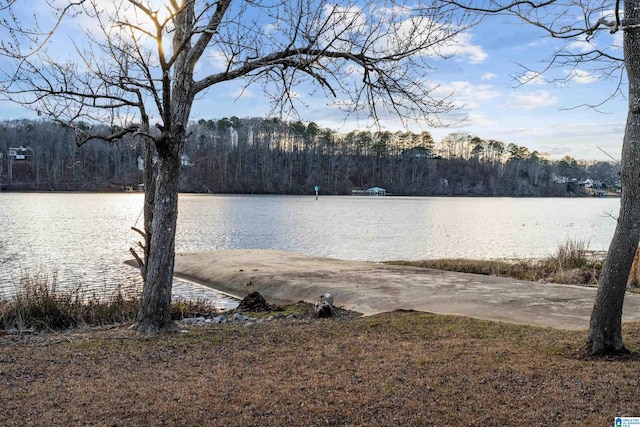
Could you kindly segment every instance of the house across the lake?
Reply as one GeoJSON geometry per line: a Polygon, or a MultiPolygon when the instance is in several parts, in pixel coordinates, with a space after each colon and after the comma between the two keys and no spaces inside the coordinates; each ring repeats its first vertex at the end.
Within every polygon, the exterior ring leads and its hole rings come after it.
{"type": "Polygon", "coordinates": [[[9,147],[8,152],[10,160],[20,161],[21,160],[30,160],[33,156],[33,151],[31,147],[19,146],[21,147],[9,147]]]}
{"type": "MultiPolygon", "coordinates": [[[[33,157],[33,149],[30,147],[18,146],[20,147],[9,147],[7,159],[8,161],[8,167],[7,171],[9,184],[13,184],[14,173],[19,177],[29,175],[30,163],[33,157]]],[[[2,168],[0,166],[0,176],[2,172],[2,168]]],[[[2,160],[0,160],[1,165],[2,160]]]]}
{"type": "MultiPolygon", "coordinates": [[[[187,155],[183,153],[180,158],[181,166],[193,166],[194,163],[191,160],[187,155]]],[[[144,158],[140,155],[138,155],[137,160],[137,167],[139,171],[143,171],[144,169],[144,158]]],[[[157,160],[155,156],[153,160],[155,164],[157,160]]]]}
{"type": "Polygon", "coordinates": [[[378,187],[373,187],[368,189],[356,188],[352,189],[351,193],[352,195],[365,196],[385,196],[386,194],[386,189],[378,187]]]}
{"type": "Polygon", "coordinates": [[[385,196],[386,194],[386,189],[378,187],[373,187],[366,190],[364,191],[365,195],[370,196],[385,196]]]}

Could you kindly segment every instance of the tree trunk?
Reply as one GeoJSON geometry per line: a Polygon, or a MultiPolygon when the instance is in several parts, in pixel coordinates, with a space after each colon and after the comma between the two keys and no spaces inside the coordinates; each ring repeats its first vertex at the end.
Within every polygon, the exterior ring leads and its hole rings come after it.
{"type": "MultiPolygon", "coordinates": [[[[627,281],[632,261],[639,242],[638,225],[640,221],[640,199],[637,194],[630,196],[623,188],[623,194],[621,202],[620,212],[616,228],[599,281],[599,286],[593,310],[591,316],[588,344],[591,354],[604,354],[625,352],[625,348],[622,340],[621,323],[622,310],[627,281]]],[[[640,173],[636,169],[636,175],[640,173]]]]}
{"type": "Polygon", "coordinates": [[[148,249],[148,262],[146,266],[146,275],[141,304],[135,329],[144,332],[155,332],[172,329],[171,312],[171,295],[175,253],[175,241],[177,218],[178,194],[178,187],[180,172],[180,149],[175,149],[159,151],[156,168],[155,190],[150,245],[148,249]]]}
{"type": "MultiPolygon", "coordinates": [[[[592,354],[622,353],[626,351],[622,340],[621,319],[627,280],[640,237],[640,57],[640,35],[638,29],[626,28],[624,32],[624,46],[625,62],[629,83],[629,109],[624,136],[621,160],[622,199],[616,228],[601,275],[597,294],[591,317],[587,346],[592,354]]],[[[625,1],[624,19],[634,23],[640,16],[640,11],[636,9],[635,2],[625,1]]]]}
{"type": "MultiPolygon", "coordinates": [[[[147,172],[154,176],[155,188],[153,199],[145,196],[145,202],[151,210],[145,213],[145,224],[150,221],[151,236],[148,240],[146,273],[141,304],[134,329],[150,333],[175,330],[171,316],[172,283],[175,259],[175,241],[178,211],[178,191],[181,168],[181,156],[186,136],[186,128],[195,94],[191,89],[193,85],[193,64],[189,55],[191,47],[189,40],[194,29],[194,2],[184,2],[184,7],[172,18],[175,25],[173,37],[173,48],[179,53],[171,71],[172,66],[163,62],[162,87],[162,114],[161,137],[154,139],[158,158],[157,164],[148,164],[147,172]]],[[[147,146],[146,156],[152,154],[147,146]]]]}

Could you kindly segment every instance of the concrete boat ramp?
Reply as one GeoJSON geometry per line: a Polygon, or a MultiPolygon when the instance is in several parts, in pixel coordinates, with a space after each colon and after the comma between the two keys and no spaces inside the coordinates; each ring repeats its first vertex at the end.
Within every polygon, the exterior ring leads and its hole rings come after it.
{"type": "MultiPolygon", "coordinates": [[[[258,290],[269,302],[280,303],[303,301],[314,303],[322,293],[329,292],[334,296],[335,305],[367,315],[403,309],[445,314],[460,315],[483,319],[572,330],[587,329],[596,292],[596,288],[522,281],[497,277],[366,262],[339,260],[271,250],[222,250],[205,252],[181,253],[176,255],[175,274],[240,298],[258,290]]],[[[628,293],[625,299],[623,322],[640,321],[640,294],[628,293]]]]}

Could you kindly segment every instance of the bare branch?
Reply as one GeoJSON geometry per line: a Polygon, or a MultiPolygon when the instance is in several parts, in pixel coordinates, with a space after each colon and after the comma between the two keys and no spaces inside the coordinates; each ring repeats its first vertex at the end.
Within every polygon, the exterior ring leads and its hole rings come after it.
{"type": "Polygon", "coordinates": [[[143,261],[133,248],[130,248],[129,250],[132,255],[135,259],[141,272],[144,278],[146,268],[144,263],[143,261]]]}
{"type": "Polygon", "coordinates": [[[215,10],[206,26],[200,30],[201,34],[197,41],[189,53],[188,63],[193,67],[201,57],[207,47],[215,34],[217,34],[220,25],[231,3],[231,0],[223,0],[216,2],[215,10]]]}
{"type": "Polygon", "coordinates": [[[50,29],[43,31],[38,29],[34,31],[25,31],[25,29],[13,13],[12,7],[16,4],[16,1],[8,1],[6,5],[2,6],[0,10],[9,12],[11,16],[10,20],[5,19],[0,21],[0,26],[9,30],[12,34],[19,33],[29,36],[30,41],[36,46],[30,46],[28,52],[21,52],[17,43],[12,46],[7,45],[4,41],[0,42],[0,50],[3,54],[17,59],[28,58],[38,54],[47,44],[56,32],[65,17],[75,8],[83,5],[86,0],[78,0],[76,1],[71,1],[63,7],[54,9],[57,15],[54,24],[50,29]],[[44,37],[41,41],[38,39],[44,37]]]}
{"type": "Polygon", "coordinates": [[[508,2],[507,4],[502,5],[491,0],[491,6],[487,7],[482,7],[474,6],[473,2],[465,3],[447,0],[442,3],[453,5],[461,9],[486,14],[498,14],[502,12],[511,12],[522,6],[527,6],[532,9],[539,9],[555,4],[557,0],[548,0],[543,2],[527,1],[529,0],[508,2]]]}

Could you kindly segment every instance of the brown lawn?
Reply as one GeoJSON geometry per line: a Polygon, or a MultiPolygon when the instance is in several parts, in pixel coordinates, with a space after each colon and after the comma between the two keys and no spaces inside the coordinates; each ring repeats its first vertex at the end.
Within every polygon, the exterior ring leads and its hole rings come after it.
{"type": "MultiPolygon", "coordinates": [[[[568,332],[413,312],[398,312],[363,318],[346,316],[330,319],[278,320],[251,326],[229,325],[191,326],[186,332],[152,337],[135,334],[125,326],[36,335],[0,337],[0,426],[136,425],[205,426],[322,426],[565,425],[612,426],[615,415],[640,416],[638,389],[640,359],[632,356],[624,359],[590,359],[580,356],[586,332],[568,332]]],[[[632,350],[640,345],[640,324],[625,325],[625,341],[632,350]]]]}

